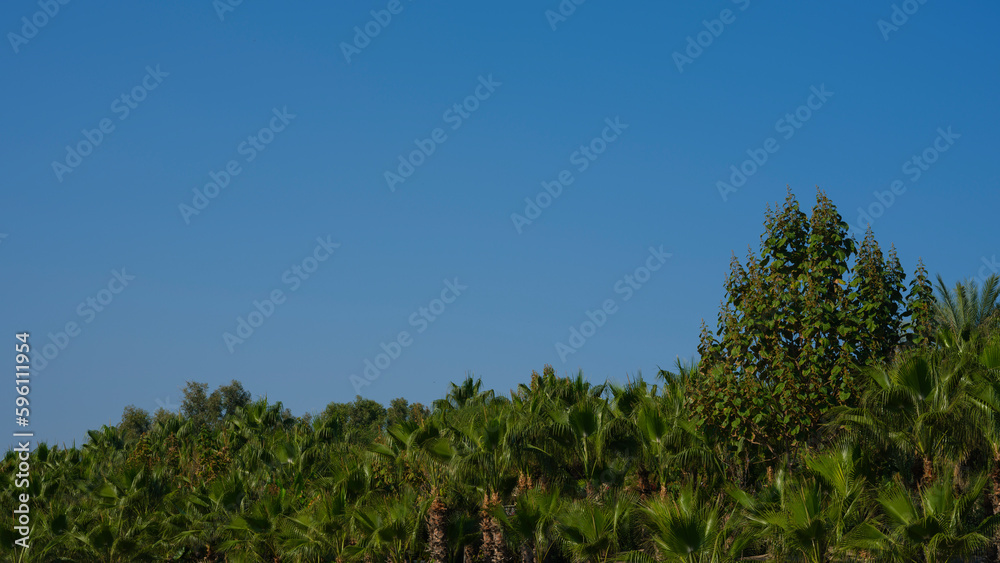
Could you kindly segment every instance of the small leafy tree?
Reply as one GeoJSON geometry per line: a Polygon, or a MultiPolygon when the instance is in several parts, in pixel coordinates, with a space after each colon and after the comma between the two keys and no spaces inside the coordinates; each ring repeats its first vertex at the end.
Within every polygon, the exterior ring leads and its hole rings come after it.
{"type": "Polygon", "coordinates": [[[386,427],[386,423],[389,412],[384,406],[374,400],[362,398],[359,394],[353,403],[345,403],[333,402],[327,405],[320,417],[324,421],[333,418],[342,430],[347,441],[356,444],[369,444],[375,441],[386,427]]]}
{"type": "Polygon", "coordinates": [[[237,409],[241,408],[251,403],[251,395],[238,380],[232,379],[230,384],[221,386],[211,393],[208,400],[210,409],[213,413],[217,412],[220,417],[228,416],[236,413],[237,409]]]}
{"type": "Polygon", "coordinates": [[[181,413],[197,427],[215,423],[220,417],[219,406],[209,399],[207,392],[208,387],[207,383],[201,383],[192,381],[188,381],[182,391],[184,397],[180,409],[181,413]]]}
{"type": "Polygon", "coordinates": [[[125,441],[131,442],[136,440],[152,428],[152,420],[148,412],[133,405],[129,405],[124,408],[121,420],[117,427],[121,436],[125,441]]]}

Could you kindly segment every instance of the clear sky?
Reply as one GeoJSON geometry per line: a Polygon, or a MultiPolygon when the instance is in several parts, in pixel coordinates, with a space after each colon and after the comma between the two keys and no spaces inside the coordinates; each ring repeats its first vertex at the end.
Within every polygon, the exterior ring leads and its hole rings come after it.
{"type": "MultiPolygon", "coordinates": [[[[877,238],[885,247],[894,242],[910,275],[918,258],[950,282],[998,268],[998,50],[997,2],[813,2],[780,5],[752,0],[681,3],[585,1],[434,3],[417,0],[315,3],[131,2],[123,4],[16,0],[0,5],[2,204],[0,212],[0,330],[11,348],[0,360],[14,366],[14,332],[28,330],[37,352],[49,344],[49,359],[36,355],[31,394],[31,430],[48,442],[82,442],[86,429],[117,422],[124,406],[177,408],[187,379],[218,386],[233,378],[302,414],[360,394],[385,403],[398,395],[428,404],[470,372],[504,393],[550,362],[560,374],[582,372],[594,381],[646,374],[695,354],[701,319],[714,325],[730,257],[759,242],[766,203],[783,200],[787,184],[810,209],[817,185],[826,190],[859,237],[859,208],[870,209],[877,238]],[[372,381],[365,379],[366,360],[383,367],[372,381]]],[[[9,385],[0,400],[12,408],[15,394],[9,385]]],[[[16,430],[11,411],[0,427],[16,430]]]]}

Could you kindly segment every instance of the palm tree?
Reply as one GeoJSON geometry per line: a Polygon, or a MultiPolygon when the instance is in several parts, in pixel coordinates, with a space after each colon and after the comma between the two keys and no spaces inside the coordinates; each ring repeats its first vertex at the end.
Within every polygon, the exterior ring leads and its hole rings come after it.
{"type": "Polygon", "coordinates": [[[875,547],[878,533],[872,524],[876,517],[871,486],[863,467],[865,463],[864,455],[859,448],[843,445],[822,454],[807,455],[804,459],[806,467],[811,470],[822,487],[825,519],[830,553],[839,558],[850,560],[860,559],[860,554],[875,547]]]}
{"type": "Polygon", "coordinates": [[[455,448],[454,475],[456,482],[475,489],[482,500],[480,507],[481,527],[483,539],[482,550],[489,561],[504,561],[507,557],[507,549],[501,524],[494,515],[494,507],[501,506],[515,485],[516,479],[512,471],[513,464],[509,449],[505,447],[508,428],[509,413],[505,403],[467,406],[465,413],[448,422],[449,431],[455,448]]]}
{"type": "Polygon", "coordinates": [[[486,391],[482,391],[482,382],[480,378],[474,380],[470,374],[459,386],[454,383],[450,383],[450,389],[445,399],[434,401],[433,405],[435,409],[442,410],[457,410],[461,409],[467,405],[485,403],[490,401],[494,398],[494,394],[492,390],[486,391]]]}
{"type": "Polygon", "coordinates": [[[152,474],[145,469],[127,466],[105,476],[102,483],[93,491],[100,505],[84,521],[75,521],[71,534],[75,539],[78,546],[88,553],[88,558],[103,561],[115,561],[125,558],[149,558],[156,546],[162,541],[161,520],[152,510],[155,506],[155,499],[162,497],[166,491],[162,470],[152,474]]]}
{"type": "Polygon", "coordinates": [[[281,550],[290,557],[294,557],[300,560],[305,558],[315,560],[340,558],[348,553],[349,509],[346,492],[337,490],[331,495],[326,495],[316,500],[312,505],[287,518],[287,524],[282,533],[281,550]]]}
{"type": "Polygon", "coordinates": [[[994,274],[985,280],[981,289],[974,280],[956,283],[954,290],[949,290],[939,274],[937,281],[938,298],[935,303],[935,317],[939,327],[938,340],[945,348],[957,348],[960,352],[970,348],[975,352],[979,329],[999,320],[1000,304],[1000,277],[994,274]]]}
{"type": "Polygon", "coordinates": [[[428,503],[419,501],[417,493],[412,488],[407,488],[395,497],[386,497],[373,499],[364,506],[353,510],[351,518],[357,544],[346,550],[347,553],[358,555],[366,559],[399,563],[410,560],[419,552],[422,545],[420,534],[428,503]]]}
{"type": "Polygon", "coordinates": [[[648,403],[638,412],[637,423],[644,441],[644,451],[657,456],[656,465],[660,472],[661,496],[665,495],[666,469],[673,468],[709,484],[711,480],[724,476],[727,469],[720,446],[711,441],[696,418],[692,417],[688,396],[689,382],[698,369],[697,361],[685,366],[678,357],[676,364],[677,372],[659,371],[658,376],[664,384],[662,397],[657,401],[648,403]]]}
{"type": "Polygon", "coordinates": [[[733,486],[730,493],[740,505],[749,524],[755,528],[769,547],[769,557],[779,559],[790,556],[812,563],[827,561],[828,537],[829,529],[823,515],[821,484],[813,478],[799,482],[786,474],[784,470],[779,470],[770,485],[766,487],[755,497],[733,486]]]}
{"type": "Polygon", "coordinates": [[[588,496],[593,496],[596,491],[595,486],[604,470],[612,465],[616,458],[632,458],[638,450],[639,441],[634,423],[629,419],[615,415],[606,402],[590,397],[573,404],[568,410],[555,407],[549,409],[548,415],[553,423],[549,430],[554,439],[571,453],[579,470],[578,476],[584,485],[588,496]]]}
{"type": "Polygon", "coordinates": [[[452,561],[463,563],[472,563],[475,559],[474,553],[476,542],[481,539],[480,518],[465,512],[456,512],[451,515],[447,527],[447,536],[449,543],[449,553],[452,561]]]}
{"type": "Polygon", "coordinates": [[[909,357],[901,358],[888,367],[874,367],[867,370],[872,384],[871,389],[864,395],[859,408],[846,408],[835,410],[834,425],[843,425],[855,439],[868,440],[905,456],[915,456],[918,465],[914,472],[924,486],[934,479],[935,460],[959,463],[966,457],[976,441],[974,424],[976,407],[972,399],[973,384],[967,375],[967,366],[962,359],[943,357],[932,352],[916,351],[909,357]]]}
{"type": "Polygon", "coordinates": [[[721,499],[708,500],[699,495],[695,487],[689,484],[681,488],[678,494],[665,498],[659,498],[648,500],[642,510],[649,535],[650,549],[644,552],[634,551],[626,554],[626,560],[635,563],[651,563],[655,561],[666,561],[682,563],[714,563],[730,560],[739,556],[751,537],[735,529],[737,520],[732,513],[724,516],[721,499]]]}
{"type": "Polygon", "coordinates": [[[280,529],[286,518],[293,515],[292,505],[294,501],[283,488],[275,494],[270,494],[254,503],[246,510],[236,515],[223,528],[226,539],[218,547],[230,557],[253,561],[267,561],[279,556],[279,541],[280,529]]]}
{"type": "Polygon", "coordinates": [[[517,552],[522,563],[542,563],[556,544],[556,522],[563,503],[562,496],[558,490],[545,491],[534,489],[519,495],[511,515],[501,506],[495,508],[493,514],[502,524],[507,533],[511,548],[517,552]]]}
{"type": "Polygon", "coordinates": [[[990,539],[1000,524],[1000,514],[976,519],[977,504],[987,483],[985,476],[979,475],[971,479],[964,491],[956,496],[951,476],[946,476],[920,491],[916,497],[897,480],[888,484],[877,498],[888,518],[887,531],[880,539],[882,554],[893,561],[907,561],[922,560],[928,563],[953,561],[955,557],[971,557],[979,553],[990,543],[990,539]]]}
{"type": "Polygon", "coordinates": [[[578,500],[566,505],[557,519],[559,523],[557,527],[563,543],[575,563],[595,563],[607,561],[623,549],[630,549],[636,528],[636,496],[628,493],[608,497],[599,502],[593,499],[578,500]]]}
{"type": "Polygon", "coordinates": [[[868,483],[861,471],[862,457],[858,451],[849,447],[842,447],[826,453],[807,456],[804,462],[813,475],[794,478],[781,469],[770,484],[755,497],[734,487],[730,492],[743,509],[743,513],[750,525],[756,527],[770,547],[772,557],[790,556],[813,563],[832,561],[856,561],[880,546],[881,533],[872,523],[877,515],[868,483]]]}
{"type": "MultiPolygon", "coordinates": [[[[982,437],[987,456],[992,463],[990,474],[991,487],[989,497],[992,514],[1000,514],[1000,336],[996,336],[984,346],[979,358],[976,374],[977,378],[973,394],[981,416],[977,419],[979,429],[978,434],[982,437]]],[[[994,539],[994,548],[1000,558],[1000,532],[994,539]]]]}
{"type": "Polygon", "coordinates": [[[189,550],[193,554],[200,554],[204,547],[217,545],[222,541],[221,527],[232,520],[243,508],[247,493],[243,480],[238,476],[230,474],[204,484],[194,491],[179,490],[167,495],[164,499],[165,511],[169,514],[165,523],[165,535],[169,537],[169,543],[176,548],[189,550]]]}
{"type": "MultiPolygon", "coordinates": [[[[452,466],[456,453],[450,441],[441,434],[444,418],[427,419],[423,425],[408,421],[394,425],[386,430],[387,444],[375,444],[369,449],[373,454],[391,463],[397,471],[404,472],[416,469],[420,474],[419,480],[409,479],[408,485],[420,487],[427,498],[431,500],[428,513],[428,544],[432,561],[444,563],[448,556],[448,543],[446,533],[447,506],[444,502],[449,482],[448,476],[453,470],[452,466]]],[[[402,481],[407,478],[401,474],[402,481]]]]}

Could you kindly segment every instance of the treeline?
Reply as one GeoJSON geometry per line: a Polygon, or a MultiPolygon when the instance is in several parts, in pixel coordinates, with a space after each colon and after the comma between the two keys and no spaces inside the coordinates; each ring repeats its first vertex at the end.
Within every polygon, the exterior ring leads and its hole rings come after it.
{"type": "MultiPolygon", "coordinates": [[[[858,242],[822,191],[810,215],[802,212],[791,193],[782,206],[768,212],[759,250],[732,264],[715,330],[703,328],[698,360],[620,385],[559,376],[548,366],[505,395],[468,376],[429,407],[397,398],[388,407],[360,397],[349,403],[332,403],[318,415],[295,417],[279,403],[256,399],[236,380],[209,393],[208,385],[188,382],[180,412],[125,410],[120,424],[91,431],[82,449],[38,448],[32,455],[33,543],[28,551],[7,550],[14,538],[10,524],[0,525],[5,559],[32,561],[285,561],[585,562],[864,561],[939,562],[998,560],[1000,507],[1000,279],[932,284],[922,264],[909,277],[891,248],[884,252],[870,231],[858,242]]],[[[0,472],[3,510],[12,510],[14,453],[8,452],[0,472]]]]}
{"type": "MultiPolygon", "coordinates": [[[[251,393],[245,389],[240,381],[234,379],[229,384],[220,386],[209,395],[207,383],[188,381],[182,391],[183,397],[178,414],[160,407],[152,417],[149,412],[131,405],[124,409],[121,420],[116,429],[124,441],[136,440],[156,427],[168,426],[178,415],[195,430],[199,431],[204,427],[212,432],[226,427],[228,417],[251,405],[251,393]]],[[[307,413],[297,419],[279,402],[273,405],[283,419],[306,425],[318,424],[337,429],[333,438],[353,444],[370,444],[376,441],[388,427],[407,422],[421,423],[430,416],[431,411],[419,402],[410,404],[405,398],[394,398],[387,407],[375,401],[358,396],[353,403],[332,402],[317,416],[307,413]]],[[[268,404],[265,397],[263,404],[268,404]]]]}

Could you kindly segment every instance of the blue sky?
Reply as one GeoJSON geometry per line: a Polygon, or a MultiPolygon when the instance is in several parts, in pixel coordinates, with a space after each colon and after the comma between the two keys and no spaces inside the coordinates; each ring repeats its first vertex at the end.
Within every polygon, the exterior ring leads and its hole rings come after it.
{"type": "Polygon", "coordinates": [[[695,353],[701,319],[714,324],[732,251],[742,258],[759,239],[766,203],[782,200],[789,184],[807,209],[820,185],[854,226],[861,208],[872,209],[876,237],[886,247],[893,242],[911,275],[918,257],[949,281],[979,275],[998,253],[998,141],[996,2],[948,3],[875,1],[782,6],[751,0],[675,5],[647,2],[510,2],[443,6],[417,0],[278,5],[248,1],[220,13],[220,3],[49,4],[18,0],[0,6],[0,63],[5,81],[0,150],[3,154],[0,327],[13,346],[15,332],[28,330],[37,351],[50,343],[48,364],[32,378],[31,428],[43,441],[80,443],[87,429],[117,422],[125,405],[177,407],[187,379],[218,386],[233,378],[302,414],[361,394],[385,403],[397,395],[429,404],[470,371],[503,393],[546,364],[599,381],[655,372],[695,353]],[[602,309],[603,324],[562,359],[556,347],[602,309]],[[734,192],[718,186],[733,180],[733,167],[751,172],[734,192]],[[389,365],[372,381],[363,378],[367,360],[389,365]],[[385,177],[400,172],[400,156],[416,164],[401,183],[385,177]],[[257,325],[240,343],[238,316],[257,325]],[[525,197],[547,206],[527,216],[525,197]],[[543,182],[559,197],[546,199],[543,182]]]}

